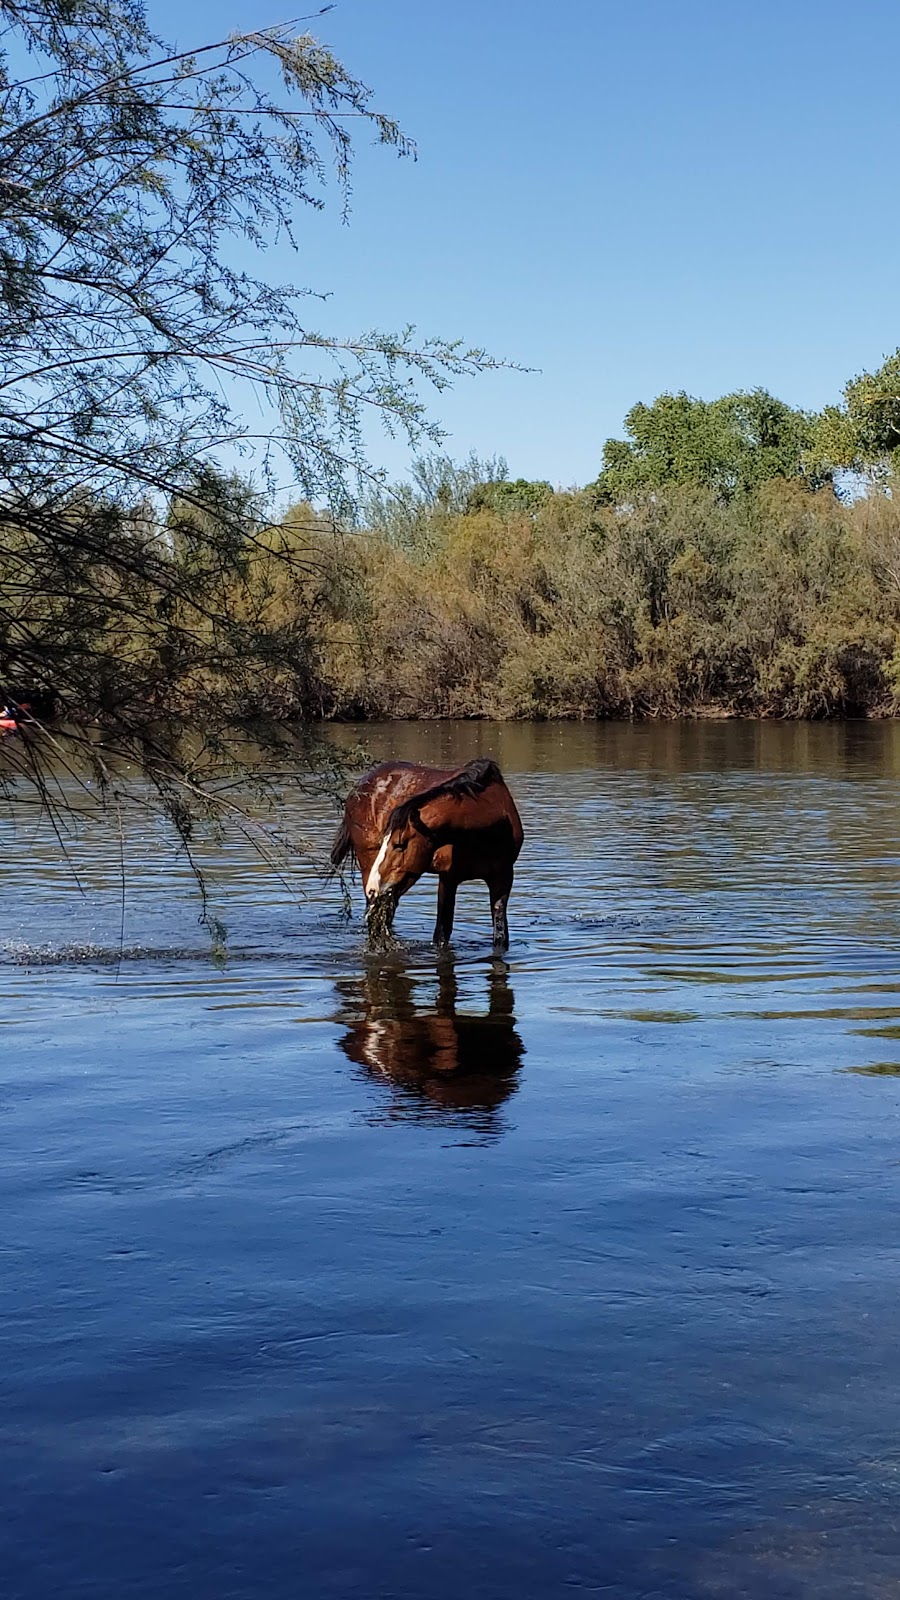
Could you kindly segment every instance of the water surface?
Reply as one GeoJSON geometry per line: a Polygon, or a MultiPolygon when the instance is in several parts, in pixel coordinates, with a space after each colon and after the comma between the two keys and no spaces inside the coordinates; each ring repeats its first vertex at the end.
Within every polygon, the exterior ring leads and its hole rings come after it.
{"type": "MultiPolygon", "coordinates": [[[[373,958],[311,860],[280,881],[236,834],[218,855],[230,946],[224,965],[211,961],[189,872],[158,825],[77,826],[64,859],[48,830],[23,813],[2,823],[0,1072],[2,1308],[0,1331],[2,1562],[8,1600],[232,1600],[446,1600],[575,1594],[837,1600],[895,1595],[900,1558],[900,1358],[895,1334],[900,1228],[900,727],[727,724],[648,726],[408,725],[332,732],[337,741],[440,764],[495,754],[519,802],[528,837],[509,911],[513,940],[507,961],[491,958],[486,890],[463,889],[452,958],[430,951],[435,886],[426,880],[400,907],[401,952],[373,958]]],[[[292,801],[283,820],[324,850],[335,820],[327,805],[292,801]]]]}

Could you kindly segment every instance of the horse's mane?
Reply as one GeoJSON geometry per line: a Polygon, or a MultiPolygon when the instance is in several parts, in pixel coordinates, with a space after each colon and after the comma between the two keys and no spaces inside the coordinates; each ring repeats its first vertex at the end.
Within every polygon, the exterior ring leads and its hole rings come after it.
{"type": "Polygon", "coordinates": [[[504,782],[499,766],[493,760],[481,758],[470,762],[450,778],[414,795],[394,808],[390,814],[387,825],[388,834],[407,825],[423,805],[444,796],[473,798],[482,793],[493,784],[504,782]]]}

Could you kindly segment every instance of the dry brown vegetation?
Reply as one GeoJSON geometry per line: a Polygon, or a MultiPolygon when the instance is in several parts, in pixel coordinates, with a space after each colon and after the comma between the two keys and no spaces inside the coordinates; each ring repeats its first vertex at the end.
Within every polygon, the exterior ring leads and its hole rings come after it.
{"type": "Polygon", "coordinates": [[[813,494],[799,482],[775,480],[726,505],[705,489],[671,487],[624,508],[603,507],[590,492],[546,494],[536,509],[485,506],[455,512],[434,504],[402,538],[388,525],[317,539],[314,565],[318,709],[337,718],[451,717],[578,718],[720,714],[804,717],[893,714],[900,705],[900,506],[887,485],[848,505],[827,488],[813,494]]]}
{"type": "Polygon", "coordinates": [[[813,718],[900,712],[900,501],[889,482],[846,504],[828,487],[813,492],[799,480],[774,479],[726,502],[708,489],[675,484],[622,506],[604,505],[593,490],[554,494],[547,485],[474,483],[457,469],[455,491],[374,500],[364,528],[343,531],[302,503],[273,523],[257,516],[227,568],[208,560],[208,520],[189,506],[172,505],[167,541],[154,537],[152,569],[134,527],[114,525],[104,560],[84,558],[77,573],[46,570],[38,592],[29,592],[20,538],[6,538],[0,572],[11,620],[3,644],[9,683],[42,681],[57,695],[62,716],[85,711],[115,728],[136,703],[195,728],[267,717],[277,722],[459,717],[536,718],[668,717],[711,714],[813,718]]]}

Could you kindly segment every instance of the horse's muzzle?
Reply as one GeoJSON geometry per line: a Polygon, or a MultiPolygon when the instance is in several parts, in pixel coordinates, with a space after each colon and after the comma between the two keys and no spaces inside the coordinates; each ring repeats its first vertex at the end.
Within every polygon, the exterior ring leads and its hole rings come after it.
{"type": "Polygon", "coordinates": [[[390,887],[371,894],[366,895],[366,917],[367,921],[374,917],[381,919],[387,919],[392,918],[396,911],[400,897],[399,891],[394,887],[390,887]]]}
{"type": "Polygon", "coordinates": [[[405,882],[392,884],[386,887],[381,887],[376,891],[370,892],[366,890],[367,909],[380,902],[388,903],[393,902],[396,907],[404,888],[408,886],[405,882]]]}

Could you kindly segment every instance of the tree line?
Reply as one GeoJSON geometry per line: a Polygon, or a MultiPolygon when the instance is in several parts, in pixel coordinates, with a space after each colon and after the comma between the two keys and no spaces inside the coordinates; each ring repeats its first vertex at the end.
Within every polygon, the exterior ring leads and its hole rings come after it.
{"type": "MultiPolygon", "coordinates": [[[[351,523],[300,500],[275,520],[241,479],[208,476],[187,499],[172,498],[163,525],[106,511],[109,524],[101,551],[82,552],[80,568],[66,545],[56,568],[44,556],[39,590],[26,593],[36,553],[22,557],[23,532],[3,542],[0,595],[17,591],[28,622],[29,663],[43,662],[48,685],[76,677],[85,712],[118,726],[134,711],[174,727],[429,717],[592,718],[731,714],[806,718],[896,714],[900,706],[900,500],[890,458],[847,457],[855,478],[811,455],[819,423],[756,393],[709,404],[669,395],[628,415],[628,441],[608,443],[598,479],[581,489],[558,491],[545,481],[510,480],[501,460],[422,458],[409,481],[373,490],[351,523]]],[[[9,671],[22,678],[10,629],[9,671]]],[[[75,527],[82,510],[74,500],[66,512],[75,527]]],[[[100,512],[94,504],[85,512],[94,528],[100,512]]]]}
{"type": "Polygon", "coordinates": [[[462,469],[434,456],[409,484],[369,498],[360,530],[320,542],[319,635],[315,653],[320,703],[334,716],[641,717],[718,714],[809,718],[897,714],[900,706],[900,352],[875,371],[851,379],[840,402],[817,414],[791,407],[764,390],[731,394],[708,403],[679,392],[631,408],[621,438],[606,441],[597,478],[582,489],[559,492],[543,481],[509,481],[501,463],[472,460],[462,469]]]}

